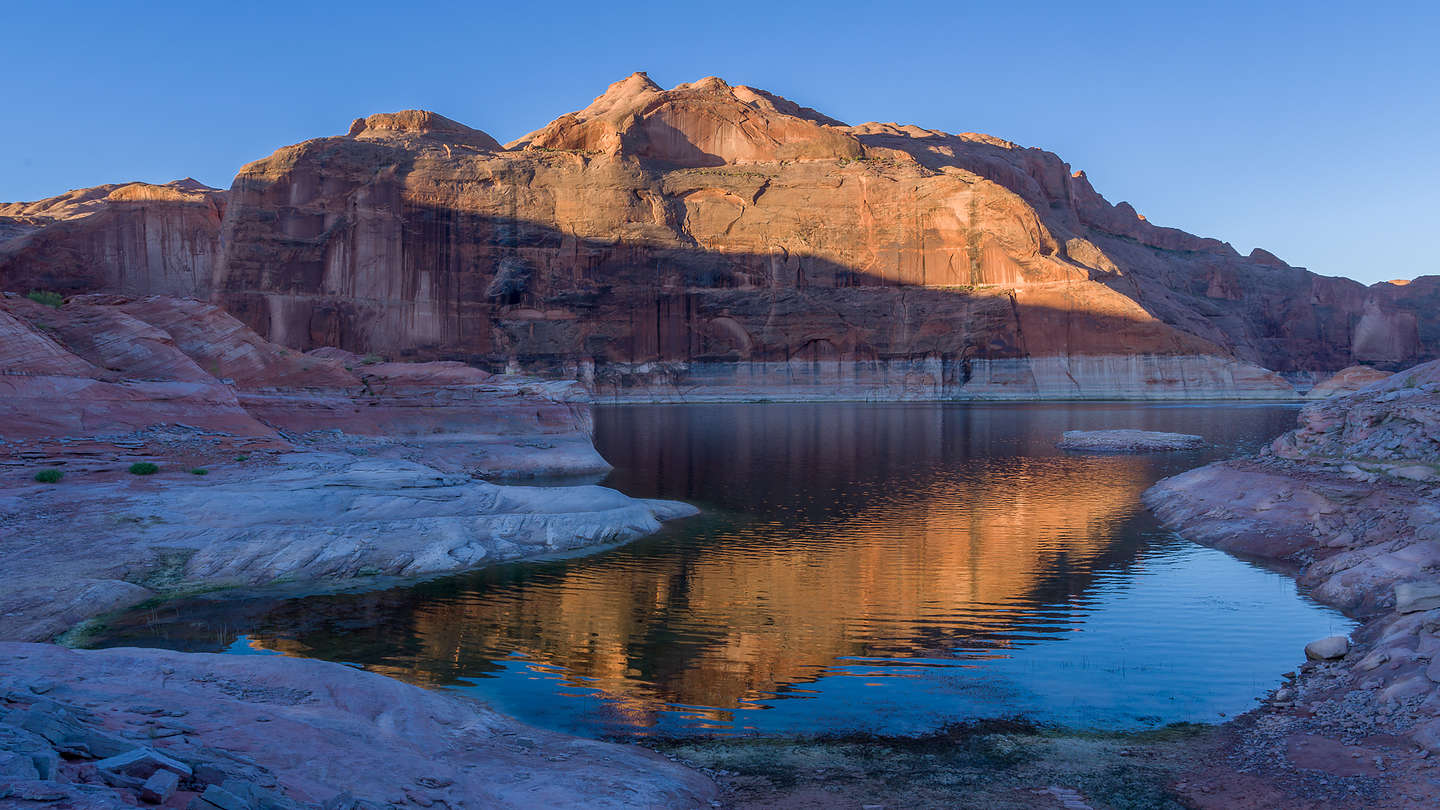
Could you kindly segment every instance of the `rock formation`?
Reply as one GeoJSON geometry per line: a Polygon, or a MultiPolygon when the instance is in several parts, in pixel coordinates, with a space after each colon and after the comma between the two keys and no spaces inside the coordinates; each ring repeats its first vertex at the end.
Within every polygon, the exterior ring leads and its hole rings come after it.
{"type": "Polygon", "coordinates": [[[1199,435],[1128,429],[1106,430],[1066,430],[1056,447],[1066,450],[1097,452],[1140,453],[1195,449],[1205,446],[1204,438],[1199,435]]]}
{"type": "Polygon", "coordinates": [[[1382,371],[1369,366],[1359,365],[1348,367],[1319,382],[1305,394],[1307,399],[1323,399],[1335,396],[1341,396],[1360,389],[1389,376],[1390,372],[1382,371]]]}
{"type": "MultiPolygon", "coordinates": [[[[1303,381],[1361,362],[1390,370],[1437,356],[1440,278],[1369,287],[1289,266],[1261,249],[1243,257],[1225,243],[1151,225],[1128,204],[1111,205],[1056,155],[987,136],[875,123],[850,126],[765,91],[710,78],[666,90],[637,73],[613,85],[591,104],[503,147],[486,134],[434,113],[414,110],[357,119],[347,135],[309,140],[243,167],[226,197],[223,222],[207,218],[205,238],[223,245],[222,262],[195,262],[193,294],[211,298],[266,338],[302,351],[324,346],[409,359],[440,359],[582,380],[599,396],[621,399],[814,398],[1294,396],[1284,374],[1303,381]]],[[[54,261],[44,245],[70,245],[70,256],[110,256],[91,246],[119,240],[115,220],[130,210],[108,190],[95,214],[43,224],[28,210],[62,208],[56,201],[0,210],[28,234],[0,245],[0,287],[174,293],[160,275],[142,290],[116,280],[155,273],[136,261],[112,277],[54,261]]],[[[189,243],[154,237],[166,262],[185,264],[189,243]]],[[[180,217],[197,203],[175,202],[168,217],[180,217]]]]}
{"type": "Polygon", "coordinates": [[[22,292],[41,290],[63,293],[88,292],[206,297],[221,261],[220,226],[226,194],[188,178],[163,185],[141,183],[113,184],[78,190],[38,202],[0,204],[0,289],[22,292]]]}
{"type": "Polygon", "coordinates": [[[303,354],[265,340],[217,307],[192,300],[157,297],[78,296],[54,308],[11,293],[0,300],[0,442],[88,437],[128,433],[159,424],[181,424],[254,440],[327,431],[405,442],[415,451],[414,459],[488,477],[595,474],[610,469],[591,446],[588,396],[577,384],[493,374],[455,362],[405,364],[328,349],[303,354]]]}
{"type": "Polygon", "coordinates": [[[682,503],[636,500],[597,486],[505,487],[475,478],[597,474],[609,468],[591,444],[589,403],[577,384],[495,375],[457,363],[396,364],[330,349],[304,354],[269,343],[211,304],[161,297],[78,296],[55,308],[11,294],[0,299],[0,549],[10,569],[0,588],[0,639],[45,639],[86,618],[179,588],[264,584],[279,579],[334,580],[374,574],[418,575],[626,540],[656,531],[662,519],[694,513],[682,503]],[[131,463],[158,464],[161,474],[141,478],[125,472],[131,463]],[[42,470],[54,470],[58,484],[34,479],[42,470]]]}

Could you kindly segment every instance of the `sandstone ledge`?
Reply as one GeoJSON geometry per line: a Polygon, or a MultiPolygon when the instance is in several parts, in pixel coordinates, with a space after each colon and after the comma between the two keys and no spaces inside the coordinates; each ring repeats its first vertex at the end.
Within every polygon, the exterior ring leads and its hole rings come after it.
{"type": "Polygon", "coordinates": [[[195,476],[172,465],[143,478],[108,470],[70,473],[60,484],[18,483],[0,492],[0,553],[8,562],[8,575],[0,585],[0,638],[34,640],[48,639],[84,618],[128,606],[159,594],[198,588],[256,586],[282,579],[333,581],[368,575],[419,576],[626,541],[657,531],[662,520],[694,514],[695,508],[676,502],[634,499],[602,486],[523,487],[498,485],[397,458],[368,458],[318,450],[280,453],[216,466],[207,476],[195,476]]]}

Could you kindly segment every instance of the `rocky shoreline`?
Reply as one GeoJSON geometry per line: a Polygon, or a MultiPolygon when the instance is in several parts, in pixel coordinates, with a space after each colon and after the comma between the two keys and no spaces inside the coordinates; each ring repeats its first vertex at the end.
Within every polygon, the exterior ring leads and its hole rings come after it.
{"type": "Polygon", "coordinates": [[[415,576],[629,540],[657,530],[660,521],[696,512],[682,503],[637,500],[598,486],[516,487],[493,482],[539,476],[594,477],[610,468],[593,447],[588,396],[576,385],[487,373],[456,362],[399,363],[327,349],[300,354],[266,341],[214,306],[187,299],[84,296],[53,306],[7,293],[0,305],[0,491],[0,546],[9,574],[0,585],[0,640],[47,640],[88,618],[162,595],[203,588],[266,584],[281,579],[334,581],[369,575],[415,576]]]}
{"type": "Polygon", "coordinates": [[[1312,658],[1260,708],[1228,726],[1227,756],[1205,766],[1191,782],[1212,787],[1211,792],[1188,794],[1197,807],[1422,807],[1440,800],[1440,684],[1440,464],[1440,363],[1427,363],[1372,384],[1351,395],[1312,404],[1301,412],[1298,429],[1281,437],[1257,457],[1220,462],[1162,481],[1145,494],[1145,502],[1162,521],[1195,542],[1290,566],[1312,597],[1361,621],[1347,642],[1308,650],[1312,658]]]}

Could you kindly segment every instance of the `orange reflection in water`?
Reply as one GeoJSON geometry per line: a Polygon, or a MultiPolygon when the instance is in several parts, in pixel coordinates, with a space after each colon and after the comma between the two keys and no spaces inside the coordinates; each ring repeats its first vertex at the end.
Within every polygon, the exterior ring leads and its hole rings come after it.
{"type": "MultiPolygon", "coordinates": [[[[849,495],[852,508],[814,520],[804,508],[758,523],[729,521],[706,543],[686,554],[624,554],[572,561],[511,583],[401,605],[403,594],[380,595],[367,605],[374,627],[409,649],[368,668],[413,682],[440,685],[493,668],[492,660],[519,651],[539,677],[561,677],[577,688],[602,692],[617,720],[637,727],[651,725],[657,713],[676,704],[697,707],[697,716],[724,720],[729,710],[814,679],[847,657],[934,658],[952,656],[958,646],[977,659],[997,655],[1019,639],[1067,631],[1069,607],[1081,601],[1093,567],[1116,543],[1118,524],[1136,512],[1139,493],[1155,478],[1150,462],[1132,457],[1075,457],[1050,455],[977,458],[910,488],[887,486],[849,495]]],[[[271,650],[327,658],[325,634],[289,633],[286,639],[260,630],[251,641],[271,650]]]]}

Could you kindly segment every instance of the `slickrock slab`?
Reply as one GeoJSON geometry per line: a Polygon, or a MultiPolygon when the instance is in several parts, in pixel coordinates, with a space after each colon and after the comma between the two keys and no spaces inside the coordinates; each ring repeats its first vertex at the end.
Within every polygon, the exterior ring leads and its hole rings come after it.
{"type": "Polygon", "coordinates": [[[114,807],[200,795],[218,806],[297,808],[332,802],[344,807],[447,806],[452,808],[631,807],[706,808],[716,792],[708,778],[643,749],[579,739],[525,726],[466,698],[430,691],[338,664],[282,657],[230,656],[130,649],[78,651],[38,644],[0,643],[0,769],[0,804],[36,795],[70,799],[78,807],[114,807]],[[185,717],[187,733],[158,740],[135,739],[156,706],[185,717]],[[131,748],[119,761],[99,762],[75,747],[82,735],[103,735],[131,748]],[[35,735],[13,724],[14,718],[59,717],[56,741],[35,735]],[[42,777],[33,761],[68,745],[66,757],[55,771],[42,777]],[[102,784],[96,773],[116,773],[124,776],[102,784]],[[46,683],[43,697],[31,688],[46,683]]]}
{"type": "Polygon", "coordinates": [[[1056,446],[1062,449],[1098,452],[1137,453],[1193,449],[1205,446],[1204,438],[1198,435],[1125,429],[1110,430],[1082,431],[1078,430],[1066,431],[1056,446]]]}
{"type": "Polygon", "coordinates": [[[280,578],[337,580],[370,574],[421,575],[628,540],[658,530],[660,520],[694,513],[682,504],[632,499],[600,487],[505,488],[478,478],[597,475],[610,469],[592,445],[589,398],[577,384],[494,374],[457,362],[397,363],[329,348],[304,355],[269,342],[211,304],[165,297],[77,296],[56,307],[8,294],[0,301],[0,463],[0,551],[8,574],[0,582],[0,638],[31,640],[52,637],[83,620],[179,588],[264,584],[280,578]],[[160,473],[140,479],[125,472],[136,461],[157,465],[160,473]],[[36,483],[42,468],[61,473],[59,481],[36,483]]]}
{"type": "Polygon", "coordinates": [[[16,482],[13,499],[0,490],[0,554],[7,562],[7,576],[0,581],[0,639],[38,640],[51,637],[87,617],[123,607],[167,591],[197,587],[260,585],[280,579],[334,581],[369,575],[418,576],[631,540],[658,531],[661,521],[693,514],[698,510],[678,502],[636,499],[600,486],[527,487],[503,486],[400,459],[374,459],[314,451],[230,464],[201,477],[169,468],[154,476],[72,476],[55,485],[16,482]]]}

